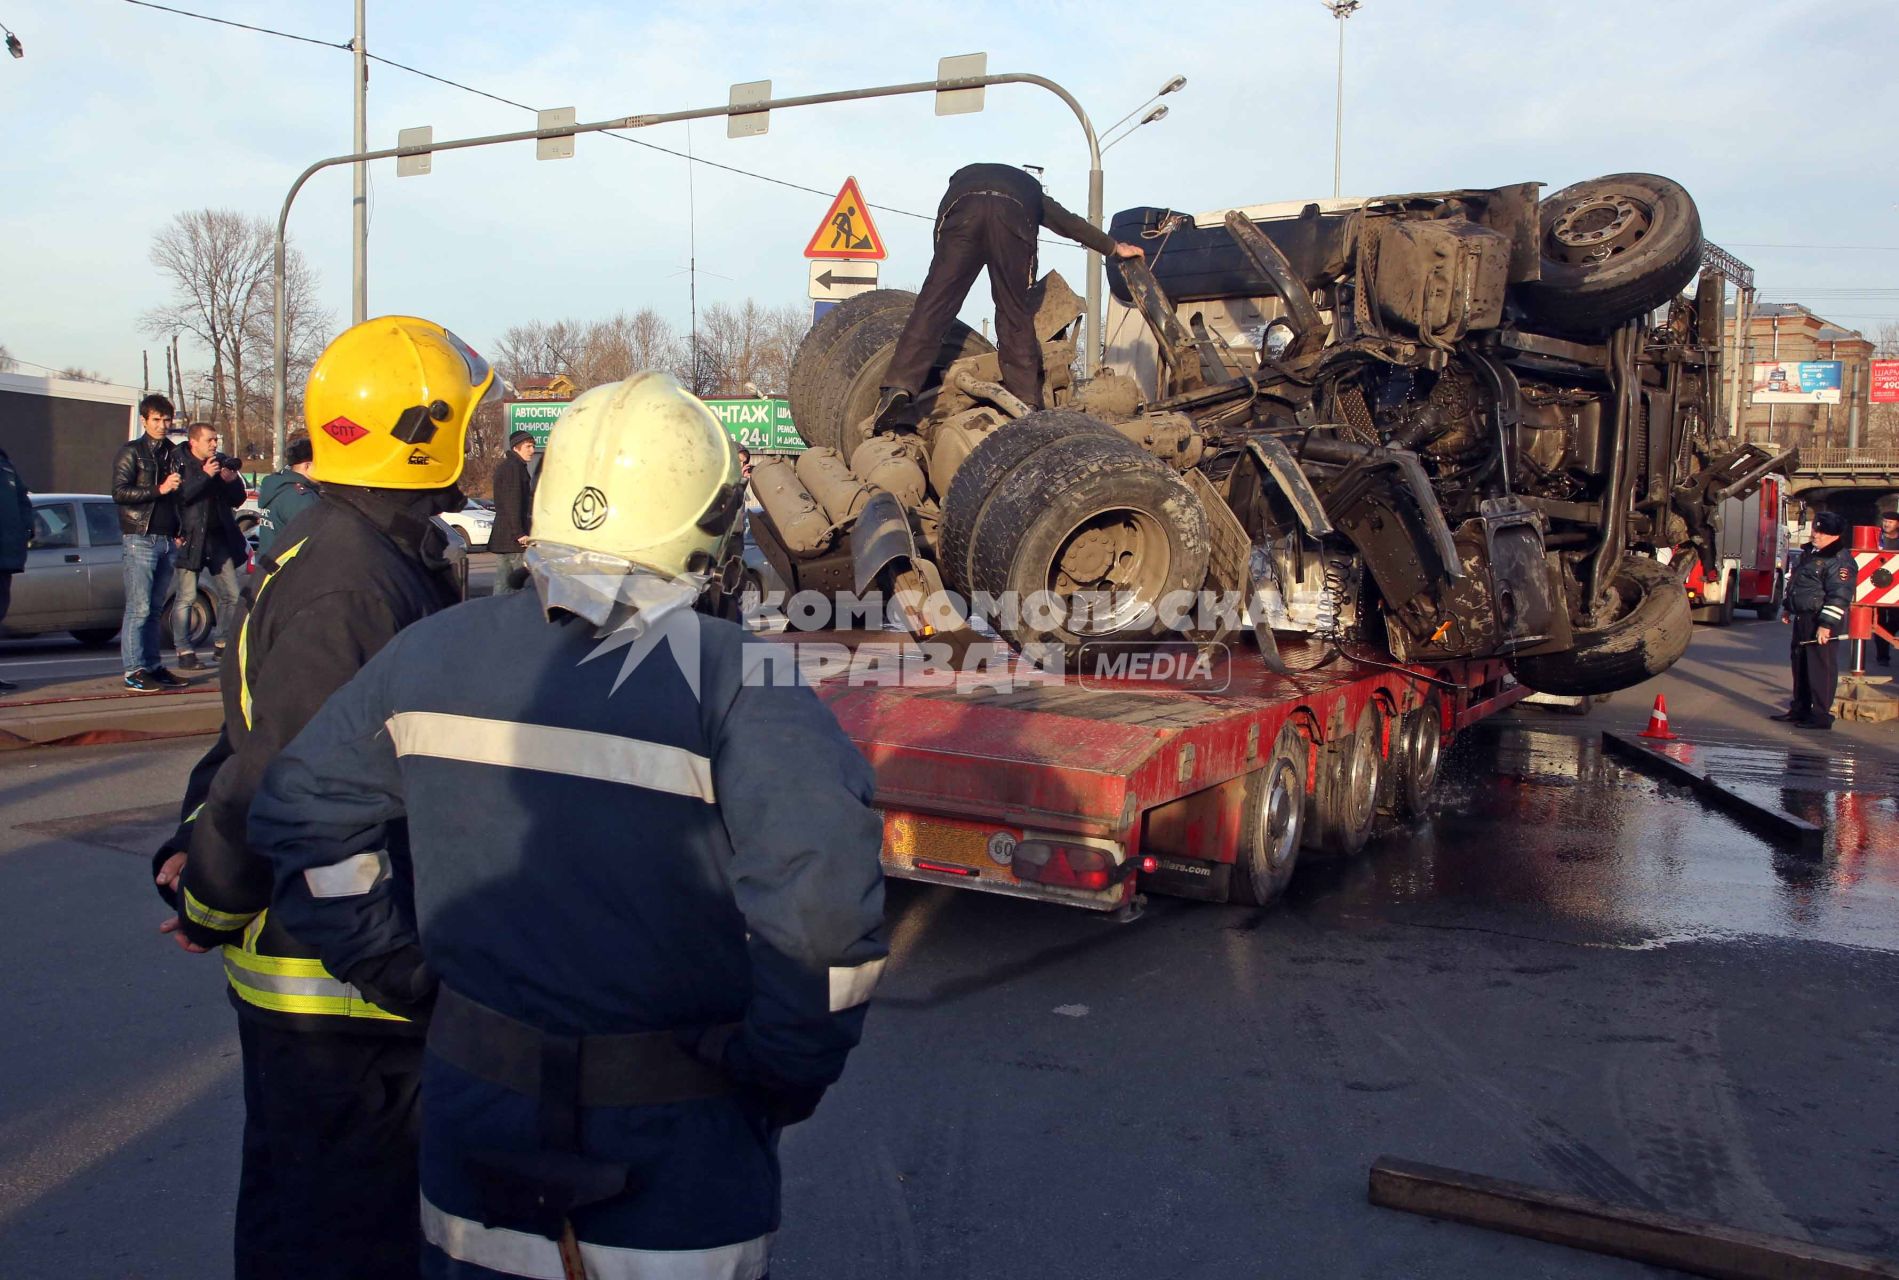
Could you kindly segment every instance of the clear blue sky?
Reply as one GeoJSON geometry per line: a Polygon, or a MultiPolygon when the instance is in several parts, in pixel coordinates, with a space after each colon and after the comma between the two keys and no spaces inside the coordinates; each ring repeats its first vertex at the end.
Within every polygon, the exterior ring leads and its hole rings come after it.
{"type": "MultiPolygon", "coordinates": [[[[1699,199],[1708,233],[1759,268],[1764,297],[1809,301],[1825,315],[1867,331],[1899,315],[1899,176],[1883,144],[1899,111],[1897,10],[1888,0],[1839,0],[1828,6],[1714,0],[1369,0],[1347,26],[1345,191],[1357,195],[1538,179],[1554,185],[1624,169],[1678,177],[1699,199]]],[[[731,82],[770,78],[781,95],[932,77],[938,55],[987,50],[992,71],[1035,71],[1066,84],[1104,127],[1178,72],[1190,78],[1165,120],[1140,131],[1108,155],[1108,210],[1145,203],[1197,209],[1330,194],[1335,23],[1317,0],[1277,0],[1202,9],[1069,3],[833,6],[741,3],[517,4],[369,0],[370,50],[530,105],[577,107],[582,120],[723,103],[731,82]]],[[[274,217],[289,181],[309,161],[349,149],[351,60],[345,52],[217,26],[115,0],[6,0],[0,18],[26,42],[25,60],[0,59],[0,126],[7,178],[0,207],[0,340],[21,360],[94,368],[123,383],[140,379],[140,314],[166,297],[146,255],[153,235],[176,211],[213,205],[274,217]]],[[[690,220],[686,162],[630,143],[589,136],[573,160],[537,163],[528,144],[436,157],[432,176],[398,180],[389,162],[373,170],[370,310],[436,317],[483,347],[511,323],[652,306],[684,327],[695,229],[700,300],[802,301],[805,245],[827,198],[696,165],[690,220]]],[[[1056,198],[1085,208],[1085,149],[1072,116],[1042,90],[1000,87],[982,115],[936,118],[926,97],[779,112],[766,137],[727,141],[721,121],[692,126],[698,155],[828,191],[854,173],[872,203],[929,213],[950,170],[972,159],[1041,163],[1056,198]]],[[[391,145],[400,126],[432,124],[439,138],[528,127],[528,114],[379,65],[370,81],[370,143],[391,145]]],[[[292,217],[292,236],[318,269],[335,320],[348,320],[348,173],[340,168],[311,182],[292,217]]],[[[351,34],[351,0],[176,0],[179,7],[340,42],[351,34]]],[[[914,285],[928,267],[928,220],[878,212],[891,251],[884,282],[914,285]]],[[[684,125],[641,135],[676,151],[689,145],[684,125]]],[[[1080,273],[1079,250],[1047,249],[1043,263],[1080,273]]]]}

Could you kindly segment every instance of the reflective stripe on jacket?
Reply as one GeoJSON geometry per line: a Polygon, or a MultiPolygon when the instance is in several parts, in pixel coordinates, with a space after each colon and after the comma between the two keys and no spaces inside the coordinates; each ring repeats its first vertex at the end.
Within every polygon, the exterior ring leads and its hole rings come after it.
{"type": "MultiPolygon", "coordinates": [[[[404,627],[443,606],[453,597],[409,542],[390,530],[411,528],[381,507],[325,501],[298,522],[298,538],[259,565],[266,571],[221,672],[226,722],[218,742],[194,771],[175,845],[189,850],[177,900],[186,937],[203,946],[222,945],[233,1002],[242,1014],[307,1026],[347,1019],[350,1024],[416,1035],[404,1019],[374,1005],[277,924],[271,905],[271,868],[248,847],[245,828],[252,797],[267,766],[309,721],[321,705],[404,627]]],[[[398,827],[386,835],[391,859],[407,859],[405,835],[398,827]]]]}

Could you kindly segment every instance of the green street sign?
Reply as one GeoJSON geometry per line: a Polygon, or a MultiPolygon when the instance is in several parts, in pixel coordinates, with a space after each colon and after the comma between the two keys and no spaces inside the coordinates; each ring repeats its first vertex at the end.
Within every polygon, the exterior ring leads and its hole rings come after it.
{"type": "Polygon", "coordinates": [[[718,399],[704,401],[738,444],[756,452],[802,452],[807,448],[794,428],[787,400],[762,398],[758,399],[718,399]]]}
{"type": "Polygon", "coordinates": [[[507,404],[508,435],[512,436],[516,431],[527,431],[535,437],[537,450],[545,450],[549,433],[555,421],[566,407],[568,402],[541,401],[517,401],[507,404]]]}

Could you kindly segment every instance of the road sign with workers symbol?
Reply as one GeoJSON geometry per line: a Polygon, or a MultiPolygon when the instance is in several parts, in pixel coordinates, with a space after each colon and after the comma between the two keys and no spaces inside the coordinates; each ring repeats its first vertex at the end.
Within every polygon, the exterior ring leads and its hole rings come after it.
{"type": "Polygon", "coordinates": [[[877,261],[887,257],[886,247],[874,223],[854,177],[848,177],[805,249],[804,256],[811,259],[855,259],[877,261]]]}

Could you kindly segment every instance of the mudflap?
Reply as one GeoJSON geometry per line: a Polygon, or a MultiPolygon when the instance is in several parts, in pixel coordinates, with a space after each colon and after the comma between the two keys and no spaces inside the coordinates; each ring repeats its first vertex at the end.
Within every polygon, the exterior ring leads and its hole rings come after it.
{"type": "Polygon", "coordinates": [[[887,491],[879,491],[860,511],[849,535],[856,592],[861,595],[876,581],[885,568],[898,561],[915,562],[920,559],[914,535],[907,515],[898,499],[887,491]]]}
{"type": "Polygon", "coordinates": [[[889,492],[879,492],[863,507],[849,534],[855,587],[860,598],[875,584],[886,583],[911,636],[948,644],[959,661],[964,650],[981,639],[951,601],[936,565],[920,553],[907,514],[899,500],[889,492]]]}

